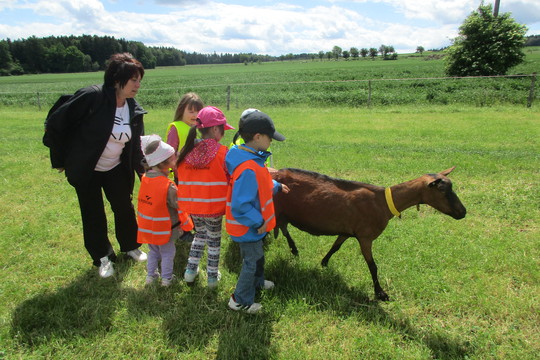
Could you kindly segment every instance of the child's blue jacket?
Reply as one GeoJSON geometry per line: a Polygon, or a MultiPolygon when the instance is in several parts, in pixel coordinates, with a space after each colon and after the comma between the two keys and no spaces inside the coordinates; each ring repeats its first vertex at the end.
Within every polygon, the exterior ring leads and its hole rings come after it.
{"type": "MultiPolygon", "coordinates": [[[[263,223],[263,219],[258,194],[258,188],[255,174],[252,170],[246,169],[238,178],[234,183],[231,201],[231,211],[236,221],[250,228],[245,235],[240,237],[232,236],[233,241],[240,242],[254,242],[262,239],[266,234],[258,234],[257,230],[263,223]]],[[[244,145],[240,146],[251,149],[254,153],[245,150],[241,150],[238,145],[234,145],[228,152],[225,159],[227,170],[232,175],[234,171],[239,165],[248,160],[253,160],[259,165],[264,168],[266,159],[272,154],[267,151],[257,151],[244,145]]],[[[281,184],[273,179],[274,186],[273,191],[274,194],[281,190],[281,184]]]]}

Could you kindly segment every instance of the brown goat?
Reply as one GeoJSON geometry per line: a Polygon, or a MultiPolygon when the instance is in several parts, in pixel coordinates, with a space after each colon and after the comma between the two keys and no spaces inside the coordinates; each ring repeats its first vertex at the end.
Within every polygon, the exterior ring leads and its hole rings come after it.
{"type": "Polygon", "coordinates": [[[298,256],[298,251],[287,229],[289,223],[296,227],[313,235],[339,235],[333,245],[321,262],[322,266],[327,266],[329,259],[349,237],[354,236],[359,242],[362,253],[371,273],[376,297],[385,301],[390,298],[380,286],[377,274],[377,267],[372,255],[372,242],[383,232],[391,218],[409,207],[420,204],[428,204],[439,211],[456,219],[463,219],[466,214],[466,209],[452,189],[452,183],[446,176],[456,167],[453,167],[437,174],[427,174],[413,180],[390,187],[391,197],[395,206],[393,215],[385,196],[385,188],[364,183],[332,178],[318,173],[297,169],[280,169],[274,178],[291,189],[287,194],[280,192],[274,196],[276,220],[275,237],[282,231],[286,238],[293,254],[298,256]]]}

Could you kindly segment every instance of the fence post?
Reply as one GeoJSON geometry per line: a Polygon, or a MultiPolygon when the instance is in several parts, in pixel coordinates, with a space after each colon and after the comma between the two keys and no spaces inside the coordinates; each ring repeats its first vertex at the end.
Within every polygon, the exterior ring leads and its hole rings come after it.
{"type": "Polygon", "coordinates": [[[528,109],[529,108],[533,105],[532,104],[534,97],[534,92],[536,77],[536,73],[535,71],[532,75],[531,83],[528,100],[527,105],[528,109]]]}
{"type": "Polygon", "coordinates": [[[371,80],[369,80],[368,83],[368,107],[371,107],[371,92],[372,94],[371,80]]]}
{"type": "Polygon", "coordinates": [[[39,91],[38,93],[37,91],[37,96],[38,110],[42,111],[41,110],[40,95],[39,91]]]}
{"type": "Polygon", "coordinates": [[[227,110],[230,110],[230,94],[231,86],[229,86],[231,85],[227,86],[227,110]]]}

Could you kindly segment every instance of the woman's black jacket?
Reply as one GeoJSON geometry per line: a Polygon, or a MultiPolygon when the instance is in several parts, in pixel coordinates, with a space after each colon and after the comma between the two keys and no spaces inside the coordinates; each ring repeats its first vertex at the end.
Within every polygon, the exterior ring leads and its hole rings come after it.
{"type": "MultiPolygon", "coordinates": [[[[96,165],[108,142],[113,128],[116,109],[116,96],[114,87],[91,86],[79,90],[65,103],[61,106],[48,118],[46,130],[51,141],[50,148],[51,163],[53,168],[64,168],[69,183],[74,187],[83,188],[88,184],[96,165]]],[[[144,171],[142,164],[143,155],[140,144],[140,136],[144,134],[143,116],[146,112],[133,98],[127,98],[130,116],[130,125],[132,133],[131,140],[126,143],[122,153],[120,166],[124,168],[131,184],[131,192],[133,188],[135,171],[141,176],[144,171]]]]}

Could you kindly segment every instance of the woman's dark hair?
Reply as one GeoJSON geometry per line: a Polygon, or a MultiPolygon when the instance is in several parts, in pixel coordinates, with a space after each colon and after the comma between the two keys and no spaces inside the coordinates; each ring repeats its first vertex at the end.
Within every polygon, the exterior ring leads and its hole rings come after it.
{"type": "Polygon", "coordinates": [[[104,85],[107,87],[114,87],[117,82],[122,89],[128,81],[138,74],[142,79],[144,75],[144,69],[141,63],[129,53],[118,53],[111,56],[107,63],[107,67],[104,76],[104,85]]]}

